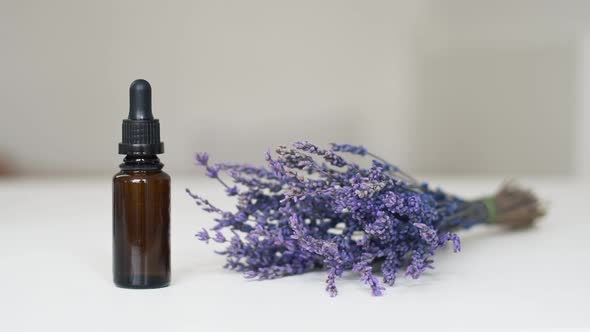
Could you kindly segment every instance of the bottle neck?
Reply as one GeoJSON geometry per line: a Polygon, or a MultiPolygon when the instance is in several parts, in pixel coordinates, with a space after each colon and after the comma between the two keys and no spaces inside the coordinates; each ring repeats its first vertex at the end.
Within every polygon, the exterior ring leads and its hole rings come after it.
{"type": "Polygon", "coordinates": [[[164,164],[161,163],[157,155],[144,155],[128,154],[124,159],[122,164],[119,165],[121,170],[146,171],[162,170],[164,164]]]}

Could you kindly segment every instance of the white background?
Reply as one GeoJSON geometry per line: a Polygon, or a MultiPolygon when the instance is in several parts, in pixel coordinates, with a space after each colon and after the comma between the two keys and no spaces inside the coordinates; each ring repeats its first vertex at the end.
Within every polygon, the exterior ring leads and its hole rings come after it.
{"type": "Polygon", "coordinates": [[[587,37],[590,26],[590,2],[582,0],[459,0],[353,1],[319,0],[283,1],[264,0],[242,1],[80,1],[0,0],[0,160],[5,159],[17,174],[108,174],[119,159],[115,152],[120,138],[121,120],[127,113],[129,83],[136,78],[147,78],[154,87],[154,113],[161,120],[168,169],[174,173],[192,171],[192,153],[205,150],[221,160],[259,162],[266,148],[304,138],[322,144],[333,141],[363,144],[409,170],[440,174],[493,174],[505,176],[533,174],[590,175],[588,157],[590,124],[588,115],[588,66],[587,37]]]}

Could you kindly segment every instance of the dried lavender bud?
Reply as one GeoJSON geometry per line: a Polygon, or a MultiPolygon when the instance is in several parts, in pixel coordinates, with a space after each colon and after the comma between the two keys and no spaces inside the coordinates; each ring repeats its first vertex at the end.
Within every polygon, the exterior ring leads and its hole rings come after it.
{"type": "Polygon", "coordinates": [[[195,157],[196,160],[199,165],[203,166],[207,166],[209,158],[208,154],[205,152],[203,153],[197,153],[195,157]]]}
{"type": "Polygon", "coordinates": [[[208,242],[210,238],[208,233],[206,229],[203,228],[202,230],[198,232],[195,236],[201,241],[208,243],[208,242]]]}
{"type": "Polygon", "coordinates": [[[331,149],[336,152],[345,152],[362,156],[366,156],[367,152],[366,148],[362,146],[358,146],[347,144],[340,144],[332,143],[331,145],[331,149]]]}
{"type": "Polygon", "coordinates": [[[200,241],[226,243],[225,249],[217,252],[227,257],[226,268],[242,272],[247,278],[270,279],[303,273],[322,268],[327,269],[326,291],[333,297],[337,294],[336,280],[346,271],[358,273],[362,282],[370,287],[372,295],[382,295],[384,288],[374,274],[374,268],[383,275],[383,284],[393,285],[399,272],[404,271],[406,275],[416,279],[432,266],[432,255],[448,242],[452,242],[454,252],[460,251],[460,238],[450,231],[496,220],[500,223],[513,220],[530,222],[538,215],[521,217],[521,211],[529,211],[537,202],[532,193],[514,194],[513,190],[504,190],[500,196],[502,205],[496,210],[494,201],[466,201],[419,182],[399,169],[367,151],[364,147],[345,144],[332,144],[330,149],[323,149],[310,142],[295,142],[291,147],[278,146],[275,160],[269,151],[264,155],[269,168],[235,164],[209,164],[209,156],[205,153],[196,154],[197,164],[205,168],[206,174],[220,182],[229,196],[236,197],[236,212],[223,211],[197,195],[187,192],[205,211],[215,214],[212,238],[205,228],[195,235],[200,241]],[[371,167],[364,168],[346,160],[337,153],[348,153],[372,158],[371,167]],[[518,197],[526,208],[519,210],[507,209],[510,197],[518,197]],[[228,186],[221,176],[227,176],[235,185],[228,186]],[[498,215],[497,211],[508,213],[498,215]]]}

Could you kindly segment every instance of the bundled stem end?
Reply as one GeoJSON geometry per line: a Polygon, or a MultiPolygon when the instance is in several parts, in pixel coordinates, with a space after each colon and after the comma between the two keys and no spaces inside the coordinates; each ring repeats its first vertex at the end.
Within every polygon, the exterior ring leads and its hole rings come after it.
{"type": "Polygon", "coordinates": [[[494,196],[494,219],[490,222],[513,229],[517,229],[526,228],[532,226],[535,222],[539,218],[545,215],[545,208],[534,193],[529,190],[523,189],[513,182],[506,182],[494,196]]]}

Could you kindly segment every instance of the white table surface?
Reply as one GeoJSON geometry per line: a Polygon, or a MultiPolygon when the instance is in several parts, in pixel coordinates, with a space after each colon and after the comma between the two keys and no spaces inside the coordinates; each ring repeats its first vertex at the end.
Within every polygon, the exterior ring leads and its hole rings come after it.
{"type": "MultiPolygon", "coordinates": [[[[536,179],[522,180],[550,202],[549,215],[533,230],[509,233],[486,227],[462,233],[462,252],[454,255],[448,248],[435,257],[435,268],[418,280],[399,277],[395,286],[387,289],[383,297],[373,297],[351,272],[338,281],[339,295],[331,299],[324,290],[325,273],[319,272],[269,281],[247,281],[240,274],[222,269],[225,258],[213,253],[214,246],[196,240],[193,235],[202,227],[212,225],[211,217],[201,211],[184,192],[186,186],[223,206],[230,203],[215,182],[195,177],[173,177],[172,212],[172,286],[154,290],[127,290],[114,287],[111,277],[111,178],[106,177],[63,179],[26,178],[0,180],[0,331],[321,331],[406,330],[410,327],[427,329],[488,327],[493,328],[590,327],[590,183],[568,179],[536,179]]],[[[431,182],[468,197],[487,193],[496,189],[499,180],[476,178],[433,178],[431,182]]]]}

